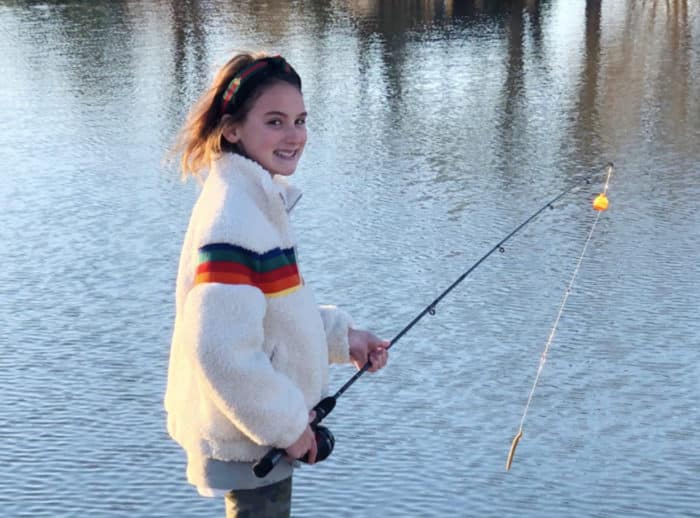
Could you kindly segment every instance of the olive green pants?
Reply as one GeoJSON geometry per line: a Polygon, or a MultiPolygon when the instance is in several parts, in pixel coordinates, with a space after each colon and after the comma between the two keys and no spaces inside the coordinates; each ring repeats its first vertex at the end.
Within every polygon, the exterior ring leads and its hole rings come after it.
{"type": "Polygon", "coordinates": [[[291,513],[292,476],[286,479],[270,485],[248,490],[232,490],[225,496],[226,518],[289,518],[291,513]]]}

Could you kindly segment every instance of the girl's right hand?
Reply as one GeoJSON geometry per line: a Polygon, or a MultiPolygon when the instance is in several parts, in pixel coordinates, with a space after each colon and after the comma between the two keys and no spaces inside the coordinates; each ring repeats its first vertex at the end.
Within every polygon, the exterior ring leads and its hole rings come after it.
{"type": "MultiPolygon", "coordinates": [[[[314,432],[308,424],[306,428],[296,441],[285,450],[288,456],[292,459],[299,459],[305,455],[308,451],[308,458],[307,462],[310,464],[314,464],[317,456],[317,444],[314,432]]],[[[315,412],[311,411],[309,415],[309,422],[312,422],[315,417],[315,412]]]]}

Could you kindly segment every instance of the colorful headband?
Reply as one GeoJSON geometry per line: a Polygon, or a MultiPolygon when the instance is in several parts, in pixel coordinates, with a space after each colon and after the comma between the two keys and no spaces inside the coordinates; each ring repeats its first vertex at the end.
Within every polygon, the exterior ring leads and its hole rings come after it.
{"type": "Polygon", "coordinates": [[[280,55],[257,59],[239,71],[232,79],[222,96],[221,111],[222,115],[228,111],[230,107],[236,105],[240,106],[252,91],[265,79],[271,77],[278,77],[290,80],[301,89],[301,79],[291,66],[280,55]]]}

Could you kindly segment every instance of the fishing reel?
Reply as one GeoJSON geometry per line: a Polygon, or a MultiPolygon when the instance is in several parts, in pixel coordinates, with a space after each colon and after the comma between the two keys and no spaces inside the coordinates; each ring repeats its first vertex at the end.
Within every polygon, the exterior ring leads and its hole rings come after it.
{"type": "MultiPolygon", "coordinates": [[[[316,405],[313,409],[316,414],[314,419],[310,424],[315,433],[317,445],[317,453],[316,462],[322,461],[330,455],[334,448],[335,440],[333,435],[328,428],[318,424],[332,411],[336,403],[336,396],[327,396],[316,405]]],[[[259,478],[265,477],[285,455],[285,450],[278,448],[273,448],[262,458],[253,465],[253,472],[259,478]]],[[[308,463],[308,454],[298,460],[308,463]]]]}
{"type": "MultiPolygon", "coordinates": [[[[328,428],[320,425],[312,425],[315,435],[317,446],[317,451],[316,462],[320,462],[326,459],[332,452],[334,448],[335,440],[333,435],[328,428]]],[[[285,450],[276,448],[271,450],[261,459],[253,465],[253,472],[259,478],[265,477],[283,457],[285,454],[285,450]]],[[[296,460],[308,463],[308,453],[301,458],[296,460]]]]}
{"type": "MultiPolygon", "coordinates": [[[[327,427],[320,425],[315,425],[315,435],[317,446],[317,453],[315,462],[317,463],[326,459],[332,452],[334,448],[335,440],[333,435],[327,427]]],[[[308,453],[298,460],[308,463],[308,453]]]]}

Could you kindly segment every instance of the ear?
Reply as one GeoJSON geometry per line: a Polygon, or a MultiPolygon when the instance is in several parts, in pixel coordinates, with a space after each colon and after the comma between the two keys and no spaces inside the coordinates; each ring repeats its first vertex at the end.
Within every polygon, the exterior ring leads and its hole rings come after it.
{"type": "MultiPolygon", "coordinates": [[[[240,140],[240,136],[239,125],[230,121],[231,120],[225,120],[223,129],[222,130],[222,135],[228,142],[232,144],[236,144],[240,140]]],[[[227,114],[225,117],[230,118],[227,114]]]]}

